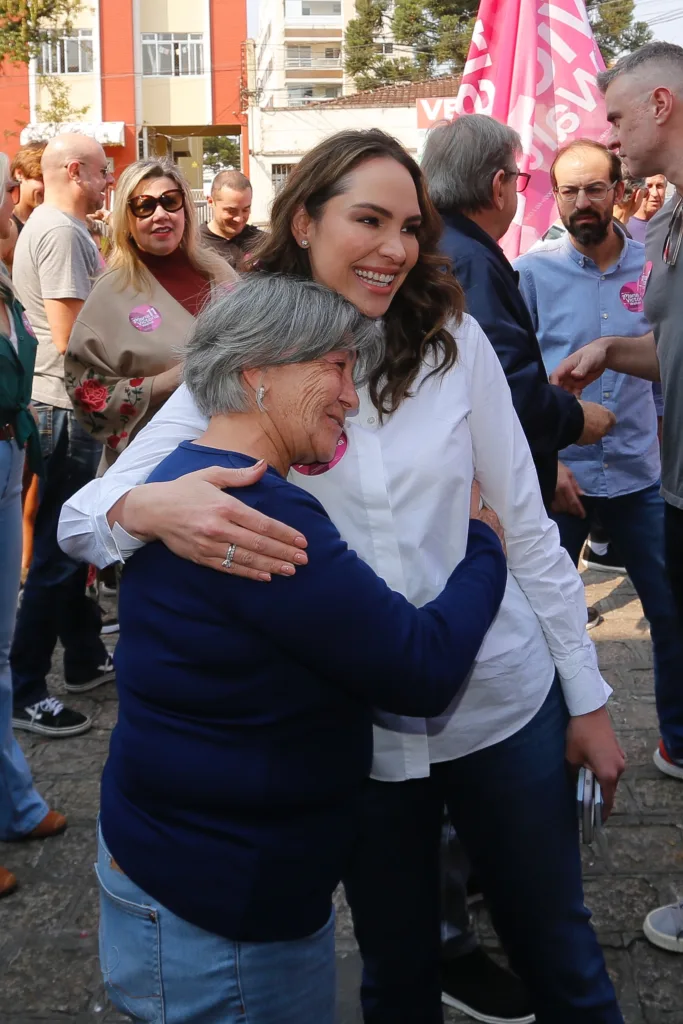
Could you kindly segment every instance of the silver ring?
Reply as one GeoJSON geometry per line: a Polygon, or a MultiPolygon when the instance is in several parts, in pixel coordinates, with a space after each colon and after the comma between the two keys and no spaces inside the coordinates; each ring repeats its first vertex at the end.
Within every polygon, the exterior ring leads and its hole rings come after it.
{"type": "Polygon", "coordinates": [[[228,549],[225,560],[221,564],[226,570],[231,568],[236,550],[236,544],[231,544],[228,549]]]}

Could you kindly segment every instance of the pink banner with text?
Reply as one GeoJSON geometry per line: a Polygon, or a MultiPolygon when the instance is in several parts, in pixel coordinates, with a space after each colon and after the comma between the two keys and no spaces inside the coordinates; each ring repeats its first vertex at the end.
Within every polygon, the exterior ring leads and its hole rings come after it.
{"type": "Polygon", "coordinates": [[[519,169],[530,172],[532,178],[525,193],[519,196],[518,214],[501,244],[510,259],[527,250],[558,218],[548,172],[558,149],[579,136],[605,141],[609,130],[605,118],[603,101],[596,84],[596,74],[605,67],[593,35],[583,0],[481,0],[470,49],[451,117],[469,113],[486,113],[518,130],[524,147],[519,169]]]}

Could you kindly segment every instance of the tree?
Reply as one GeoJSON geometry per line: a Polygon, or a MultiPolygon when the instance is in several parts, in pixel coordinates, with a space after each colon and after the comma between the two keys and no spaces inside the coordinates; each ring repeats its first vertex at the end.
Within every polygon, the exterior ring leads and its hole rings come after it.
{"type": "MultiPolygon", "coordinates": [[[[344,59],[346,73],[353,77],[357,88],[364,89],[400,82],[424,80],[439,74],[454,74],[461,70],[466,59],[479,6],[478,0],[396,0],[391,9],[389,0],[356,0],[356,17],[347,24],[344,59]],[[398,45],[412,50],[412,56],[400,56],[394,59],[378,51],[376,40],[381,35],[387,35],[398,45]]],[[[653,36],[646,23],[634,21],[634,0],[586,0],[587,11],[606,64],[646,43],[653,36]]]]}
{"type": "Polygon", "coordinates": [[[42,44],[48,41],[55,29],[67,35],[71,32],[74,17],[79,13],[83,6],[82,0],[0,0],[0,58],[14,62],[27,64],[29,60],[39,54],[42,44]]]}
{"type": "Polygon", "coordinates": [[[240,150],[239,137],[227,136],[206,136],[204,140],[204,165],[215,173],[225,169],[240,168],[240,150]]]}
{"type": "Polygon", "coordinates": [[[50,98],[47,107],[36,106],[36,118],[39,122],[60,123],[78,121],[86,116],[89,106],[78,108],[71,107],[69,87],[60,77],[41,75],[38,79],[38,84],[46,89],[50,98]]]}

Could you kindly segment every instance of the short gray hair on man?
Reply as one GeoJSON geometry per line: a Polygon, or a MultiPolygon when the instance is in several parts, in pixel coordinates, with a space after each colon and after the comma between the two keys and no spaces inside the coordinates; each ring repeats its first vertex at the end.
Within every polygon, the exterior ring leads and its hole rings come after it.
{"type": "Polygon", "coordinates": [[[647,44],[619,60],[613,67],[598,74],[597,79],[598,87],[603,95],[614,80],[620,76],[636,74],[650,65],[660,67],[664,70],[668,68],[678,75],[679,79],[683,84],[683,46],[661,41],[656,41],[647,44]]]}
{"type": "Polygon", "coordinates": [[[517,154],[523,150],[519,134],[511,128],[486,115],[470,114],[458,117],[455,121],[438,124],[428,134],[421,166],[433,202],[439,210],[475,213],[491,206],[493,178],[500,169],[515,172],[517,154]]]}
{"type": "Polygon", "coordinates": [[[381,323],[363,316],[351,303],[335,292],[315,282],[282,275],[253,271],[229,286],[199,313],[185,352],[184,379],[200,411],[207,416],[248,411],[252,406],[242,376],[245,370],[314,361],[336,350],[357,351],[356,380],[364,379],[381,361],[384,350],[384,338],[381,323]]]}

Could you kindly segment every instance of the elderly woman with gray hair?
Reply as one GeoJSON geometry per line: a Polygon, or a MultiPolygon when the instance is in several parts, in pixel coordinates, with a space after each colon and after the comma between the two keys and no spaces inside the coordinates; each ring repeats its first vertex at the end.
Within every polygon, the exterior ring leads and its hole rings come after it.
{"type": "Polygon", "coordinates": [[[334,919],[331,900],[356,838],[356,812],[372,755],[371,706],[406,716],[441,713],[463,684],[505,591],[506,565],[500,541],[490,526],[472,519],[466,555],[435,600],[418,609],[388,587],[344,542],[318,500],[286,479],[291,466],[309,473],[343,455],[345,415],[359,406],[353,380],[375,367],[382,354],[382,329],[343,298],[318,283],[253,273],[200,315],[187,349],[184,380],[209,423],[195,442],[184,442],[156,468],[150,479],[167,481],[206,467],[243,468],[265,459],[269,469],[240,495],[254,508],[292,524],[308,538],[311,561],[293,577],[264,586],[181,559],[158,540],[136,553],[124,569],[120,598],[121,638],[115,655],[121,709],[103,776],[98,866],[101,894],[100,961],[111,1000],[134,1019],[189,1024],[212,1021],[258,1024],[334,1024],[334,919]]]}

